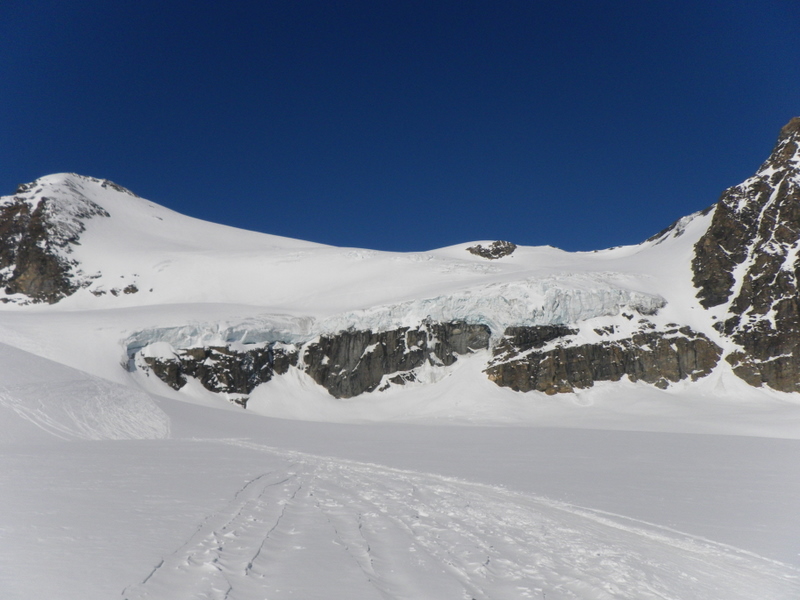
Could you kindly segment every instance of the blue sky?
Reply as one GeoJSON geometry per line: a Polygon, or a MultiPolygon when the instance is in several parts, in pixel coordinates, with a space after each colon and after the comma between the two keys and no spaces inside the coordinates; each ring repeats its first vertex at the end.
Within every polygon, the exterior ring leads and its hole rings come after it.
{"type": "Polygon", "coordinates": [[[18,183],[63,170],[110,179],[149,199],[191,216],[244,228],[342,246],[413,252],[480,239],[506,239],[525,245],[549,244],[574,251],[640,242],[680,217],[713,204],[723,189],[748,177],[768,155],[781,126],[800,113],[800,4],[794,0],[742,1],[450,2],[311,1],[239,2],[5,0],[0,6],[2,44],[0,111],[0,194],[11,194],[18,183]]]}

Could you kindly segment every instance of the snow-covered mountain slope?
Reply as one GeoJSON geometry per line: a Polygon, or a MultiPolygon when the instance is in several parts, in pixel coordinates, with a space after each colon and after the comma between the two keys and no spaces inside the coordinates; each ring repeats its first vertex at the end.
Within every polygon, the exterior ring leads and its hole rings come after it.
{"type": "Polygon", "coordinates": [[[567,253],[551,247],[521,247],[505,242],[479,242],[412,254],[336,248],[210,224],[172,212],[107,181],[71,174],[52,175],[19,187],[15,195],[0,199],[0,283],[4,283],[0,327],[19,337],[21,348],[36,352],[36,333],[26,334],[19,325],[108,310],[128,310],[95,338],[49,343],[48,358],[116,380],[120,363],[141,380],[155,377],[188,398],[214,393],[245,406],[256,389],[279,377],[289,382],[313,381],[337,399],[386,392],[403,385],[442,382],[455,362],[478,361],[490,382],[520,392],[575,393],[603,382],[637,381],[664,389],[713,377],[714,382],[740,378],[752,386],[787,392],[800,390],[800,309],[797,298],[797,255],[800,239],[793,212],[799,209],[800,118],[785,126],[773,153],[753,179],[731,189],[711,209],[687,217],[642,244],[587,253],[567,253]]]}
{"type": "MultiPolygon", "coordinates": [[[[643,245],[575,255],[552,248],[518,248],[495,261],[469,251],[473,243],[429,252],[408,254],[334,248],[214,225],[179,215],[105,181],[68,174],[46,177],[22,187],[16,196],[4,198],[2,206],[16,217],[9,222],[19,234],[5,239],[6,311],[16,330],[21,317],[36,313],[34,321],[87,311],[154,306],[147,319],[118,328],[117,339],[103,349],[106,365],[87,369],[113,379],[120,355],[151,343],[168,342],[159,346],[166,357],[197,346],[238,344],[239,350],[269,343],[294,344],[296,353],[321,335],[332,336],[345,329],[376,332],[418,327],[425,321],[487,326],[493,345],[509,327],[578,326],[571,343],[600,339],[595,331],[602,327],[604,339],[624,338],[636,331],[642,316],[660,327],[675,322],[712,336],[717,335],[706,320],[693,318],[693,290],[687,269],[692,243],[704,230],[708,217],[696,216],[675,231],[643,245]],[[201,306],[220,304],[237,306],[233,319],[229,309],[207,311],[204,320],[171,317],[161,322],[155,307],[179,304],[201,306]],[[33,245],[42,251],[34,256],[26,246],[33,232],[46,232],[33,245]],[[59,272],[45,284],[27,274],[59,272]],[[18,215],[31,215],[26,223],[18,215]]],[[[98,352],[73,346],[45,356],[83,369],[88,367],[77,357],[98,352]]],[[[224,389],[228,393],[246,393],[239,389],[224,389]]],[[[420,373],[403,375],[408,382],[420,373]]]]}
{"type": "Polygon", "coordinates": [[[181,298],[199,302],[222,298],[247,290],[246,299],[253,298],[268,285],[252,285],[260,280],[257,255],[321,248],[315,244],[230,228],[190,218],[143,199],[110,182],[71,174],[56,174],[19,187],[17,195],[1,199],[3,208],[14,216],[20,242],[14,247],[5,236],[6,275],[10,290],[22,292],[7,296],[7,301],[25,303],[31,299],[52,302],[74,295],[64,306],[100,308],[105,306],[134,305],[171,302],[181,298]],[[27,290],[25,274],[39,266],[25,242],[43,232],[36,241],[42,254],[61,267],[65,285],[55,293],[45,294],[35,286],[27,290]],[[245,259],[240,269],[233,268],[233,277],[225,276],[240,257],[245,259]],[[117,302],[102,302],[105,295],[118,298],[117,302]]]}
{"type": "MultiPolygon", "coordinates": [[[[47,176],[21,187],[24,192],[1,199],[6,210],[24,205],[32,216],[42,212],[40,222],[29,225],[30,230],[45,229],[49,234],[39,243],[64,264],[70,285],[59,298],[37,298],[35,294],[6,294],[6,302],[26,304],[34,300],[56,300],[62,308],[83,309],[193,302],[223,302],[292,308],[315,316],[396,303],[435,298],[488,285],[534,278],[548,279],[576,273],[598,273],[596,281],[585,281],[584,289],[610,288],[617,294],[637,291],[629,287],[636,281],[604,281],[602,274],[614,275],[617,259],[630,253],[622,250],[574,255],[552,248],[519,248],[511,255],[493,262],[465,251],[470,243],[432,252],[404,254],[330,247],[221,226],[186,217],[142,199],[109,182],[70,174],[47,176]]],[[[6,253],[5,275],[11,286],[23,276],[17,262],[24,248],[14,249],[5,235],[6,253]]]]}
{"type": "Polygon", "coordinates": [[[69,174],[47,176],[0,200],[0,559],[0,595],[4,598],[381,598],[519,598],[724,600],[759,597],[782,600],[799,598],[800,428],[797,271],[796,196],[800,119],[783,129],[776,150],[754,178],[729,190],[711,209],[686,217],[640,245],[583,253],[486,241],[409,254],[331,247],[205,223],[173,212],[107,181],[69,174]]]}
{"type": "Polygon", "coordinates": [[[784,566],[731,548],[639,522],[487,486],[350,462],[291,453],[276,457],[273,449],[246,446],[266,453],[270,468],[244,485],[230,502],[212,515],[174,552],[164,557],[144,579],[123,591],[125,599],[223,597],[255,598],[324,597],[327,582],[335,581],[348,598],[543,598],[720,598],[785,597],[800,592],[800,584],[787,579],[784,566]],[[315,565],[314,577],[307,577],[307,565],[315,565]]]}

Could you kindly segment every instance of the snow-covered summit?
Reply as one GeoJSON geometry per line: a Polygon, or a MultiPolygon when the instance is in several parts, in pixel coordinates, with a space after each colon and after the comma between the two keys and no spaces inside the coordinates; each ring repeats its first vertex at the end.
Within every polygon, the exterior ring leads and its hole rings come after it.
{"type": "Polygon", "coordinates": [[[0,218],[12,232],[3,238],[2,282],[7,304],[56,303],[66,308],[120,307],[185,302],[228,302],[274,306],[327,315],[375,306],[450,295],[450,290],[460,290],[574,270],[607,269],[602,260],[573,262],[571,254],[549,248],[520,248],[502,260],[489,260],[473,250],[481,243],[422,253],[393,253],[331,247],[223,226],[187,217],[145,199],[110,181],[72,174],[56,174],[19,187],[16,194],[0,199],[0,218]],[[25,273],[45,271],[56,284],[45,290],[29,281],[25,273]]]}

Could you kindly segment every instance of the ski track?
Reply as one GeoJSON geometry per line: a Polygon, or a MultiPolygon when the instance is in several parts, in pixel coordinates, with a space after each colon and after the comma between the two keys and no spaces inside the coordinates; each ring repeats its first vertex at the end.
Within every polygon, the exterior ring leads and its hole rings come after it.
{"type": "Polygon", "coordinates": [[[800,598],[800,572],[793,567],[733,548],[646,523],[486,485],[372,465],[278,450],[241,440],[226,440],[222,443],[255,449],[271,456],[265,463],[276,466],[243,485],[224,508],[208,516],[178,550],[163,559],[141,582],[122,591],[124,600],[199,598],[217,600],[344,598],[385,600],[472,599],[608,600],[625,598],[640,600],[739,599],[768,598],[775,600],[800,598]]]}

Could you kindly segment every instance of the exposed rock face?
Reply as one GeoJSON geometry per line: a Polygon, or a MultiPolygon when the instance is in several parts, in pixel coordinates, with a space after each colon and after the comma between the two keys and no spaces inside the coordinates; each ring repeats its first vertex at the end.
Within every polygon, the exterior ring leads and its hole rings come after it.
{"type": "Polygon", "coordinates": [[[160,379],[177,390],[187,384],[187,377],[196,378],[205,388],[213,392],[237,395],[235,401],[246,406],[247,397],[256,386],[288,371],[290,366],[298,366],[336,398],[350,398],[392,383],[401,385],[415,379],[414,370],[427,364],[436,367],[453,365],[458,356],[489,347],[490,333],[488,327],[460,322],[442,323],[426,322],[415,328],[406,327],[378,333],[367,330],[348,330],[321,337],[300,347],[279,342],[262,345],[248,351],[238,351],[226,346],[181,349],[169,357],[141,355],[141,360],[160,379]]]}
{"type": "Polygon", "coordinates": [[[4,286],[7,294],[24,294],[36,301],[42,301],[52,303],[73,292],[74,288],[68,276],[71,264],[50,251],[44,215],[44,207],[46,199],[33,211],[27,201],[17,200],[0,207],[0,285],[4,286]]]}
{"type": "Polygon", "coordinates": [[[336,398],[348,398],[377,389],[388,375],[394,375],[393,384],[413,380],[413,371],[427,363],[433,366],[449,366],[457,360],[457,355],[466,354],[489,347],[490,332],[487,326],[466,324],[462,322],[438,323],[428,322],[414,328],[402,328],[378,333],[354,330],[340,332],[334,335],[320,337],[319,341],[309,344],[304,351],[303,358],[306,372],[336,398]]]}
{"type": "Polygon", "coordinates": [[[504,337],[494,346],[493,353],[495,358],[501,357],[506,360],[532,349],[541,348],[551,341],[578,333],[578,331],[562,325],[544,326],[518,326],[505,328],[504,337]]]}
{"type": "Polygon", "coordinates": [[[84,220],[94,217],[109,217],[108,213],[95,203],[78,194],[68,204],[40,194],[44,192],[37,182],[18,186],[16,195],[0,203],[0,286],[4,287],[7,294],[19,294],[29,297],[31,301],[53,303],[75,292],[83,282],[76,275],[79,266],[69,258],[72,246],[76,244],[85,229],[84,220]]]}
{"type": "Polygon", "coordinates": [[[145,356],[141,358],[158,378],[177,390],[186,385],[188,377],[194,377],[207,389],[214,392],[239,395],[234,399],[244,406],[247,401],[247,396],[260,384],[271,380],[274,375],[285,374],[289,368],[297,363],[297,353],[296,349],[278,344],[270,344],[265,347],[260,347],[245,351],[237,351],[227,347],[192,348],[182,350],[170,358],[145,356]]]}
{"type": "Polygon", "coordinates": [[[493,242],[489,246],[484,246],[480,244],[467,248],[467,251],[475,255],[488,259],[498,259],[511,254],[516,250],[517,246],[511,242],[498,240],[493,242]]]}
{"type": "Polygon", "coordinates": [[[752,385],[767,385],[780,391],[800,391],[800,298],[798,294],[800,231],[800,118],[795,118],[783,128],[773,152],[754,177],[725,191],[716,206],[711,224],[705,235],[696,243],[693,264],[694,281],[701,304],[707,308],[723,306],[726,313],[718,324],[719,330],[733,339],[742,348],[725,358],[734,366],[734,372],[752,385]]]}
{"type": "MultiPolygon", "coordinates": [[[[246,351],[237,351],[225,346],[183,349],[168,357],[142,356],[141,361],[159,378],[175,389],[181,389],[190,377],[196,378],[207,390],[227,394],[244,406],[255,387],[295,367],[301,369],[336,398],[351,398],[367,392],[415,381],[419,367],[438,368],[452,365],[459,356],[490,347],[491,333],[487,326],[453,322],[447,323],[425,322],[414,328],[404,327],[388,331],[348,330],[320,337],[300,346],[271,343],[246,351]]],[[[722,350],[705,336],[685,327],[653,332],[651,323],[643,320],[642,330],[627,338],[577,345],[570,339],[578,331],[564,326],[509,327],[502,338],[494,344],[492,361],[486,371],[490,380],[520,392],[537,391],[553,394],[591,387],[596,381],[617,381],[625,376],[634,381],[643,381],[661,387],[688,378],[695,380],[708,374],[717,364],[722,350]]],[[[597,332],[598,338],[615,334],[612,326],[597,332]]]]}
{"type": "Polygon", "coordinates": [[[632,381],[642,381],[664,388],[670,383],[689,378],[695,380],[709,374],[717,364],[722,350],[705,336],[686,327],[664,331],[641,331],[628,338],[571,346],[568,340],[547,349],[537,350],[554,340],[577,333],[573,330],[541,327],[518,328],[506,330],[505,340],[494,348],[495,358],[486,370],[488,377],[499,385],[523,392],[538,391],[550,394],[569,392],[590,387],[599,381],[618,381],[625,375],[632,381]]]}

